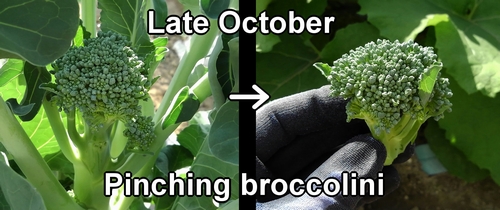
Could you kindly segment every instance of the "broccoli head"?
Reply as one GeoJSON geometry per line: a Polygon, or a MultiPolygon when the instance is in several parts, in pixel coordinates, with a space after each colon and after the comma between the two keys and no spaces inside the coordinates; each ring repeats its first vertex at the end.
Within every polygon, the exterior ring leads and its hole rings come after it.
{"type": "MultiPolygon", "coordinates": [[[[148,100],[148,91],[152,83],[147,77],[147,66],[130,46],[130,42],[126,37],[112,31],[104,32],[100,31],[95,38],[84,39],[84,46],[72,46],[65,55],[55,61],[52,65],[54,69],[55,82],[50,89],[59,107],[66,112],[80,111],[87,125],[93,130],[108,128],[116,122],[121,121],[129,127],[123,134],[130,138],[135,140],[139,137],[134,133],[148,133],[148,135],[140,135],[140,142],[150,142],[154,137],[152,123],[146,123],[141,111],[140,100],[148,100]]],[[[133,145],[137,145],[137,141],[128,141],[133,145]]]]}
{"type": "Polygon", "coordinates": [[[371,42],[352,50],[333,62],[333,66],[317,62],[314,66],[321,70],[331,84],[331,95],[335,97],[341,97],[349,100],[346,109],[348,122],[352,119],[363,119],[367,124],[373,136],[384,144],[387,150],[387,158],[385,164],[389,165],[399,154],[403,152],[408,144],[415,141],[419,127],[431,116],[436,120],[442,119],[444,111],[451,111],[451,105],[449,98],[453,96],[452,91],[448,88],[449,82],[447,78],[442,78],[440,72],[442,65],[431,47],[423,47],[412,41],[400,43],[399,41],[377,40],[377,42],[371,42]]]}

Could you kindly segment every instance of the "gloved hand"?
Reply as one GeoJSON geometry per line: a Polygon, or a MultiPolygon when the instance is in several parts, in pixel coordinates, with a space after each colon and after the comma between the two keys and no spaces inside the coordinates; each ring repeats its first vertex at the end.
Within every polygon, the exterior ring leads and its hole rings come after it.
{"type": "MultiPolygon", "coordinates": [[[[355,119],[348,123],[346,121],[347,117],[345,108],[347,101],[340,98],[329,97],[330,91],[330,85],[275,100],[262,107],[257,111],[256,132],[256,174],[257,182],[260,178],[283,179],[289,183],[292,179],[299,178],[306,180],[311,177],[316,177],[322,180],[333,177],[342,182],[340,174],[345,171],[357,171],[357,177],[372,178],[376,181],[378,171],[383,171],[384,195],[388,194],[399,186],[399,176],[395,168],[391,166],[383,166],[386,156],[386,150],[384,145],[372,137],[364,120],[355,119]]],[[[372,202],[381,197],[375,196],[342,196],[342,192],[336,196],[330,197],[324,194],[314,197],[305,194],[299,197],[295,197],[289,194],[280,198],[271,194],[271,189],[267,187],[265,196],[257,196],[256,209],[353,209],[357,206],[372,202]]],[[[413,153],[415,145],[410,145],[393,163],[400,163],[406,161],[413,153]]]]}

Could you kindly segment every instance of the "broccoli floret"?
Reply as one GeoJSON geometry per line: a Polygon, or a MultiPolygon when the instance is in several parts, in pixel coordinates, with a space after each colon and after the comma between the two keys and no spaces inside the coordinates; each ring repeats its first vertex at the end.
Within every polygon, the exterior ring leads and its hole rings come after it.
{"type": "Polygon", "coordinates": [[[139,116],[136,118],[130,119],[126,124],[127,128],[128,129],[124,131],[124,135],[130,139],[127,143],[127,147],[129,150],[133,150],[146,151],[150,146],[152,142],[150,139],[154,139],[154,133],[149,131],[154,125],[151,115],[147,117],[145,116],[139,116]]]}
{"type": "Polygon", "coordinates": [[[442,78],[439,71],[443,65],[437,60],[437,56],[431,47],[423,47],[412,41],[401,43],[399,41],[391,42],[387,40],[377,40],[377,42],[371,42],[357,48],[345,54],[339,59],[333,62],[333,67],[320,63],[314,65],[324,73],[331,85],[331,96],[351,99],[346,106],[347,118],[348,122],[353,119],[364,119],[370,129],[373,136],[384,144],[387,150],[386,166],[391,164],[398,155],[403,152],[408,144],[415,141],[419,127],[429,118],[433,117],[436,121],[443,117],[444,111],[451,111],[451,105],[449,98],[453,96],[452,91],[448,88],[449,82],[447,78],[442,78]],[[434,85],[431,92],[427,93],[422,85],[434,85]],[[431,82],[423,84],[425,81],[432,80],[435,75],[435,83],[431,82]]]}
{"type": "MultiPolygon", "coordinates": [[[[133,129],[138,130],[134,133],[141,133],[140,137],[128,134],[130,144],[143,143],[148,146],[154,138],[153,130],[154,124],[143,122],[146,118],[142,116],[139,101],[148,99],[148,91],[152,84],[146,76],[147,68],[144,63],[130,46],[130,42],[126,37],[111,31],[105,32],[99,31],[97,38],[84,39],[84,46],[78,47],[71,47],[65,55],[53,63],[55,83],[51,91],[55,94],[54,98],[61,109],[67,112],[78,110],[91,130],[98,132],[102,129],[107,129],[116,122],[121,121],[130,126],[129,130],[133,129]],[[136,125],[139,118],[140,126],[136,125]]],[[[136,148],[147,149],[141,146],[136,148]]]]}

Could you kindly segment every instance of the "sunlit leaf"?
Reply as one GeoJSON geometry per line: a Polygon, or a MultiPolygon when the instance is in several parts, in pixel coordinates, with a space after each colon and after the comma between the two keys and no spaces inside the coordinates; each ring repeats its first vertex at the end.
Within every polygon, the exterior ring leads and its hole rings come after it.
{"type": "MultiPolygon", "coordinates": [[[[50,125],[43,109],[41,109],[35,117],[31,121],[27,122],[22,122],[20,119],[19,121],[25,131],[31,139],[33,143],[40,153],[43,156],[54,153],[60,150],[56,140],[54,136],[50,125]]],[[[0,95],[3,98],[14,98],[19,101],[21,101],[24,95],[24,92],[26,88],[26,84],[24,74],[21,74],[13,78],[0,89],[0,95]]]]}

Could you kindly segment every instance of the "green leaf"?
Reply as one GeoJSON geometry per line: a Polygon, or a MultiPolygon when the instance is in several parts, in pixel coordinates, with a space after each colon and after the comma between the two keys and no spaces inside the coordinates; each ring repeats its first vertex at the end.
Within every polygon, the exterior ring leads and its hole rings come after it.
{"type": "Polygon", "coordinates": [[[240,59],[239,52],[239,36],[228,41],[229,53],[229,60],[231,64],[231,69],[230,73],[232,73],[232,77],[230,78],[233,78],[234,82],[232,82],[232,88],[231,92],[239,92],[239,70],[240,62],[239,64],[240,59]]]}
{"type": "MultiPolygon", "coordinates": [[[[38,150],[42,156],[54,153],[59,151],[59,147],[55,138],[53,132],[43,109],[41,109],[38,113],[32,120],[28,122],[24,122],[18,119],[23,128],[28,135],[31,139],[34,145],[38,150]]],[[[14,98],[18,101],[22,101],[26,87],[26,81],[23,74],[20,74],[15,77],[11,78],[8,83],[4,84],[0,89],[0,96],[3,98],[14,98]]]]}
{"type": "MultiPolygon", "coordinates": [[[[181,144],[183,148],[187,148],[190,153],[191,161],[193,156],[198,154],[199,150],[203,143],[207,134],[208,134],[210,127],[210,123],[208,119],[208,111],[198,111],[189,122],[189,125],[180,132],[177,137],[177,141],[181,144]]],[[[176,197],[164,196],[157,199],[155,203],[158,209],[171,209],[176,197]]],[[[165,173],[162,172],[164,176],[165,173]]],[[[171,169],[167,171],[171,171],[171,169]]]]}
{"type": "Polygon", "coordinates": [[[238,34],[230,35],[222,34],[221,36],[223,49],[222,49],[216,58],[217,58],[216,64],[217,74],[217,78],[218,82],[221,86],[223,95],[226,99],[229,95],[234,85],[235,81],[232,69],[233,67],[232,60],[230,60],[230,51],[228,43],[232,40],[238,37],[238,34]]]}
{"type": "Polygon", "coordinates": [[[192,118],[192,117],[196,112],[199,109],[200,103],[196,95],[192,93],[188,86],[185,86],[174,96],[173,101],[167,110],[167,111],[162,119],[162,128],[164,129],[171,125],[186,121],[192,118]]]}
{"type": "Polygon", "coordinates": [[[210,123],[208,119],[208,111],[198,111],[189,122],[189,125],[180,132],[177,137],[179,144],[186,148],[194,155],[198,154],[200,148],[202,144],[210,129],[210,123]]]}
{"type": "Polygon", "coordinates": [[[192,15],[195,16],[201,14],[201,8],[199,4],[199,0],[179,0],[179,4],[180,2],[183,6],[184,11],[191,11],[192,15]]]}
{"type": "Polygon", "coordinates": [[[38,88],[41,84],[51,82],[51,76],[45,67],[40,67],[34,66],[26,61],[23,69],[25,79],[27,84],[24,96],[20,104],[19,104],[15,98],[11,98],[6,101],[9,106],[13,111],[22,121],[29,121],[33,119],[37,114],[40,109],[44,95],[46,90],[38,88]]]}
{"type": "Polygon", "coordinates": [[[110,30],[129,37],[132,43],[132,47],[136,49],[139,56],[145,56],[149,53],[154,51],[154,46],[151,42],[145,26],[145,22],[142,17],[141,9],[143,2],[142,0],[98,0],[98,7],[102,10],[100,14],[101,28],[104,32],[110,30]]]}
{"type": "MultiPolygon", "coordinates": [[[[193,164],[191,166],[190,171],[194,172],[196,177],[206,177],[212,180],[223,177],[231,178],[231,189],[224,189],[230,191],[231,200],[237,199],[239,195],[239,183],[238,179],[239,175],[239,169],[238,164],[233,164],[223,161],[212,154],[209,145],[209,140],[204,138],[210,128],[210,125],[208,117],[209,113],[205,111],[196,114],[190,122],[190,125],[181,132],[177,138],[180,144],[189,149],[192,153],[196,154],[193,164]]],[[[213,204],[212,197],[177,197],[171,209],[217,209],[213,204]]]]}
{"type": "MultiPolygon", "coordinates": [[[[231,179],[230,185],[231,184],[230,188],[223,189],[230,191],[231,195],[230,196],[231,200],[239,198],[239,183],[238,179],[239,175],[239,166],[236,164],[232,164],[223,161],[213,155],[210,151],[208,141],[205,140],[202,145],[200,150],[197,154],[193,163],[191,166],[190,170],[194,173],[196,177],[206,177],[212,180],[223,177],[226,178],[226,177],[231,179]]],[[[193,209],[216,209],[213,203],[213,197],[190,197],[184,196],[182,197],[177,197],[173,205],[172,209],[184,209],[188,210],[193,209]]]]}
{"type": "Polygon", "coordinates": [[[223,205],[218,209],[223,210],[228,210],[239,209],[239,199],[235,199],[237,200],[234,200],[225,204],[226,205],[223,205]]]}
{"type": "Polygon", "coordinates": [[[426,107],[428,101],[434,88],[435,83],[440,70],[441,70],[442,66],[442,64],[441,63],[437,63],[432,65],[428,71],[424,73],[419,85],[419,96],[421,103],[422,107],[426,107]]]}
{"type": "Polygon", "coordinates": [[[80,24],[77,31],[76,35],[73,40],[73,46],[79,47],[84,45],[84,39],[87,39],[91,37],[91,33],[86,30],[86,29],[83,25],[82,21],[80,21],[80,24]]]}
{"type": "Polygon", "coordinates": [[[226,100],[234,85],[234,77],[231,70],[232,66],[230,59],[229,49],[228,42],[232,39],[239,36],[237,34],[233,35],[227,35],[223,34],[217,37],[216,44],[212,51],[208,64],[209,80],[212,93],[214,100],[214,105],[216,110],[227,101],[226,100]]]}
{"type": "Polygon", "coordinates": [[[194,157],[189,150],[182,146],[178,145],[168,145],[163,147],[160,152],[158,157],[156,160],[155,165],[158,169],[164,176],[168,176],[168,173],[191,165],[194,157]]]}
{"type": "Polygon", "coordinates": [[[42,210],[46,209],[42,198],[38,191],[24,178],[19,175],[13,170],[9,167],[2,156],[0,155],[0,207],[3,209],[38,209],[42,210]],[[7,208],[3,208],[3,207],[7,206],[7,208]]]}
{"type": "Polygon", "coordinates": [[[427,26],[435,26],[436,44],[438,55],[443,63],[447,73],[451,75],[468,94],[479,91],[490,97],[494,97],[500,90],[500,63],[498,59],[500,55],[500,26],[497,19],[500,2],[494,0],[472,1],[448,1],[444,0],[432,1],[420,1],[416,0],[402,1],[393,0],[377,1],[360,0],[361,9],[360,14],[368,14],[368,20],[379,29],[382,35],[392,39],[408,40],[413,39],[427,26]]]}
{"type": "Polygon", "coordinates": [[[191,87],[203,76],[208,72],[208,68],[207,68],[202,64],[198,64],[200,65],[195,66],[191,72],[191,73],[188,78],[187,84],[190,88],[191,87]]]}
{"type": "Polygon", "coordinates": [[[167,18],[168,14],[168,9],[167,4],[165,0],[152,0],[153,2],[153,8],[155,11],[155,27],[162,28],[166,27],[165,26],[165,19],[167,18]]]}
{"type": "MultiPolygon", "coordinates": [[[[12,98],[5,101],[6,102],[10,109],[14,114],[19,116],[23,121],[28,121],[32,119],[27,120],[23,120],[22,117],[24,117],[30,113],[33,109],[35,105],[34,103],[30,104],[24,105],[19,104],[16,99],[12,98]]],[[[35,113],[34,113],[35,115],[37,114],[35,113]]]]}
{"type": "Polygon", "coordinates": [[[440,162],[444,165],[448,172],[456,176],[469,182],[479,181],[489,176],[488,170],[482,169],[467,159],[463,152],[462,152],[450,143],[450,141],[446,139],[444,130],[440,129],[438,123],[433,120],[429,120],[427,125],[425,129],[425,135],[427,140],[430,147],[436,155],[440,162]]]}
{"type": "Polygon", "coordinates": [[[152,77],[154,72],[160,63],[165,57],[165,56],[168,51],[167,45],[169,40],[165,37],[160,37],[153,40],[153,43],[155,50],[146,56],[146,58],[144,61],[145,63],[149,63],[149,70],[148,74],[151,78],[152,77]]]}
{"type": "Polygon", "coordinates": [[[231,0],[199,0],[201,9],[206,16],[212,19],[217,19],[220,14],[221,13],[229,7],[230,1],[231,0]]]}
{"type": "Polygon", "coordinates": [[[1,142],[0,144],[0,153],[5,153],[3,154],[8,155],[8,151],[7,150],[1,142]]]}
{"type": "Polygon", "coordinates": [[[44,157],[45,161],[55,175],[57,175],[58,179],[61,180],[65,178],[70,178],[72,179],[74,175],[74,171],[73,164],[66,158],[62,152],[63,151],[60,151],[55,153],[47,155],[44,157]]]}
{"type": "Polygon", "coordinates": [[[142,196],[136,199],[134,199],[134,200],[130,206],[129,205],[129,210],[148,210],[150,209],[146,207],[142,196]]]}
{"type": "Polygon", "coordinates": [[[256,81],[258,85],[270,95],[270,100],[278,98],[318,87],[327,83],[327,81],[314,69],[313,64],[320,60],[319,54],[312,48],[303,44],[303,40],[298,36],[293,36],[286,40],[288,41],[283,41],[274,46],[273,50],[267,53],[257,53],[256,58],[256,81]]]}
{"type": "Polygon", "coordinates": [[[281,35],[282,42],[274,46],[273,50],[267,53],[257,53],[256,58],[256,78],[258,85],[271,95],[271,100],[296,93],[316,88],[328,84],[327,80],[317,70],[313,65],[315,62],[332,63],[343,54],[348,52],[351,49],[363,45],[380,37],[377,30],[371,25],[364,23],[358,23],[350,25],[343,29],[338,30],[334,39],[327,43],[321,51],[306,44],[304,39],[298,36],[281,35]]]}
{"type": "Polygon", "coordinates": [[[18,76],[22,74],[23,67],[24,65],[24,61],[17,59],[7,59],[3,65],[0,69],[0,87],[2,87],[8,83],[12,80],[17,78],[18,76]]]}
{"type": "Polygon", "coordinates": [[[314,67],[320,71],[325,78],[328,78],[330,75],[332,69],[328,64],[319,62],[312,65],[314,66],[314,67]]]}
{"type": "MultiPolygon", "coordinates": [[[[327,1],[325,0],[297,1],[299,0],[273,0],[275,1],[267,0],[257,0],[256,11],[258,16],[262,11],[266,11],[268,17],[281,16],[287,18],[288,16],[288,12],[292,10],[295,11],[295,16],[299,15],[303,17],[309,17],[313,15],[321,16],[327,6],[327,1]],[[286,4],[286,7],[282,6],[286,4]]],[[[277,44],[281,41],[282,35],[279,36],[272,33],[268,35],[264,35],[259,32],[256,35],[256,51],[262,53],[270,52],[276,44],[277,44]]],[[[304,41],[309,40],[312,36],[310,33],[305,32],[300,35],[304,41]]]]}
{"type": "MultiPolygon", "coordinates": [[[[306,1],[302,0],[273,0],[268,6],[267,12],[268,11],[270,16],[272,17],[272,10],[278,11],[278,15],[283,15],[283,17],[287,17],[291,7],[295,12],[295,16],[309,17],[314,15],[318,16],[322,16],[325,11],[327,7],[327,0],[310,0],[306,1]],[[282,5],[288,5],[285,7],[282,5]]],[[[306,31],[299,35],[305,40],[309,40],[313,35],[306,31]]]]}
{"type": "Polygon", "coordinates": [[[346,27],[335,32],[335,36],[332,41],[328,42],[323,48],[320,54],[324,61],[330,64],[332,64],[334,60],[340,58],[343,54],[347,53],[351,50],[363,45],[369,42],[382,38],[379,34],[378,29],[366,22],[357,23],[351,24],[346,27]]]}
{"type": "MultiPolygon", "coordinates": [[[[500,113],[497,108],[500,107],[500,98],[490,98],[485,96],[480,93],[468,94],[462,89],[458,85],[456,81],[450,78],[450,88],[453,92],[453,97],[449,99],[453,106],[453,111],[450,113],[445,113],[443,119],[439,120],[439,126],[446,131],[446,137],[450,142],[450,144],[462,151],[466,158],[479,167],[490,171],[491,176],[496,183],[500,185],[500,154],[497,149],[500,148],[500,138],[498,135],[498,125],[500,125],[500,113]]],[[[439,156],[441,151],[437,150],[435,154],[439,156]]]]}
{"type": "Polygon", "coordinates": [[[55,0],[51,1],[37,0],[4,0],[0,5],[0,37],[0,58],[21,58],[37,66],[44,66],[61,56],[69,49],[72,40],[77,30],[79,18],[79,7],[77,1],[73,0],[55,0]]]}
{"type": "Polygon", "coordinates": [[[11,210],[10,206],[9,205],[9,204],[6,199],[3,195],[3,193],[0,189],[0,209],[5,210],[11,210]]]}
{"type": "Polygon", "coordinates": [[[220,108],[216,115],[208,136],[208,139],[210,150],[214,156],[224,161],[228,162],[232,164],[239,164],[239,102],[228,101],[220,108]]]}
{"type": "Polygon", "coordinates": [[[273,48],[273,46],[280,42],[279,36],[278,36],[275,34],[271,33],[267,35],[263,35],[259,30],[256,35],[256,52],[263,53],[271,51],[273,48]]]}

